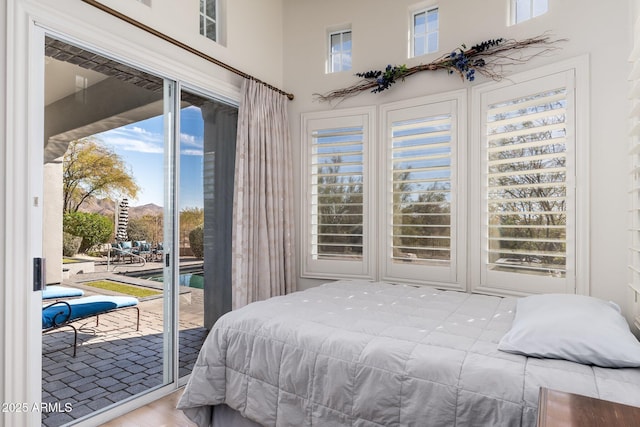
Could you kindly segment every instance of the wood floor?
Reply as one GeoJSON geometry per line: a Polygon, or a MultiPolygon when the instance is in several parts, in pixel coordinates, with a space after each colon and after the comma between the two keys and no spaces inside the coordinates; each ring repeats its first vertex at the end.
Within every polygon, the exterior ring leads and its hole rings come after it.
{"type": "Polygon", "coordinates": [[[183,392],[183,388],[159,400],[153,402],[149,404],[102,425],[102,427],[193,427],[196,425],[188,420],[181,411],[175,409],[178,401],[183,392]]]}

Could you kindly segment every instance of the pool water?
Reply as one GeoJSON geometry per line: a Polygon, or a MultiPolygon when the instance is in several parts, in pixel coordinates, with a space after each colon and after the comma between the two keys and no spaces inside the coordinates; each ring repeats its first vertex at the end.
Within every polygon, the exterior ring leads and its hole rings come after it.
{"type": "MultiPolygon", "coordinates": [[[[194,288],[203,289],[204,285],[204,280],[203,271],[197,271],[195,272],[185,272],[179,274],[179,285],[194,288]]],[[[161,272],[154,272],[147,275],[136,274],[135,277],[140,278],[146,279],[162,283],[163,281],[163,276],[161,272]]]]}

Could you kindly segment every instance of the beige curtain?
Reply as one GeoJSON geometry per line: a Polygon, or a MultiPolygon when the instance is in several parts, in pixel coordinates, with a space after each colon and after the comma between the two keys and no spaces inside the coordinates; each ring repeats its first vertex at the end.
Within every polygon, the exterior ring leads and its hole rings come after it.
{"type": "Polygon", "coordinates": [[[234,208],[233,213],[232,272],[232,306],[235,310],[251,302],[295,291],[295,268],[292,177],[291,144],[286,106],[287,97],[251,80],[244,80],[239,111],[236,156],[234,208]]]}

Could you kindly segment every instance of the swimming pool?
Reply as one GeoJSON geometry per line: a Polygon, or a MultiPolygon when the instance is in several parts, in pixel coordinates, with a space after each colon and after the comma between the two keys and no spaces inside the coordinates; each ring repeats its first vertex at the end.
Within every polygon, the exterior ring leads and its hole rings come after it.
{"type": "MultiPolygon", "coordinates": [[[[198,266],[181,268],[178,280],[179,280],[179,285],[194,288],[203,289],[204,285],[204,274],[202,265],[198,266]]],[[[127,276],[150,280],[161,283],[164,281],[163,271],[159,268],[154,270],[150,270],[139,272],[132,272],[126,273],[127,276]]]]}

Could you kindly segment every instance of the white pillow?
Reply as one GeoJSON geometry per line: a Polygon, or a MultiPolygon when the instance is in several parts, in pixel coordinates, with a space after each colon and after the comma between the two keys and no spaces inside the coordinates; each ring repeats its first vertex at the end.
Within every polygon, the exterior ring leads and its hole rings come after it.
{"type": "Polygon", "coordinates": [[[520,298],[517,303],[515,316],[511,329],[503,336],[498,345],[498,350],[534,357],[564,359],[580,363],[605,367],[640,367],[640,344],[630,331],[628,324],[616,305],[593,297],[569,294],[544,294],[520,298]]]}

